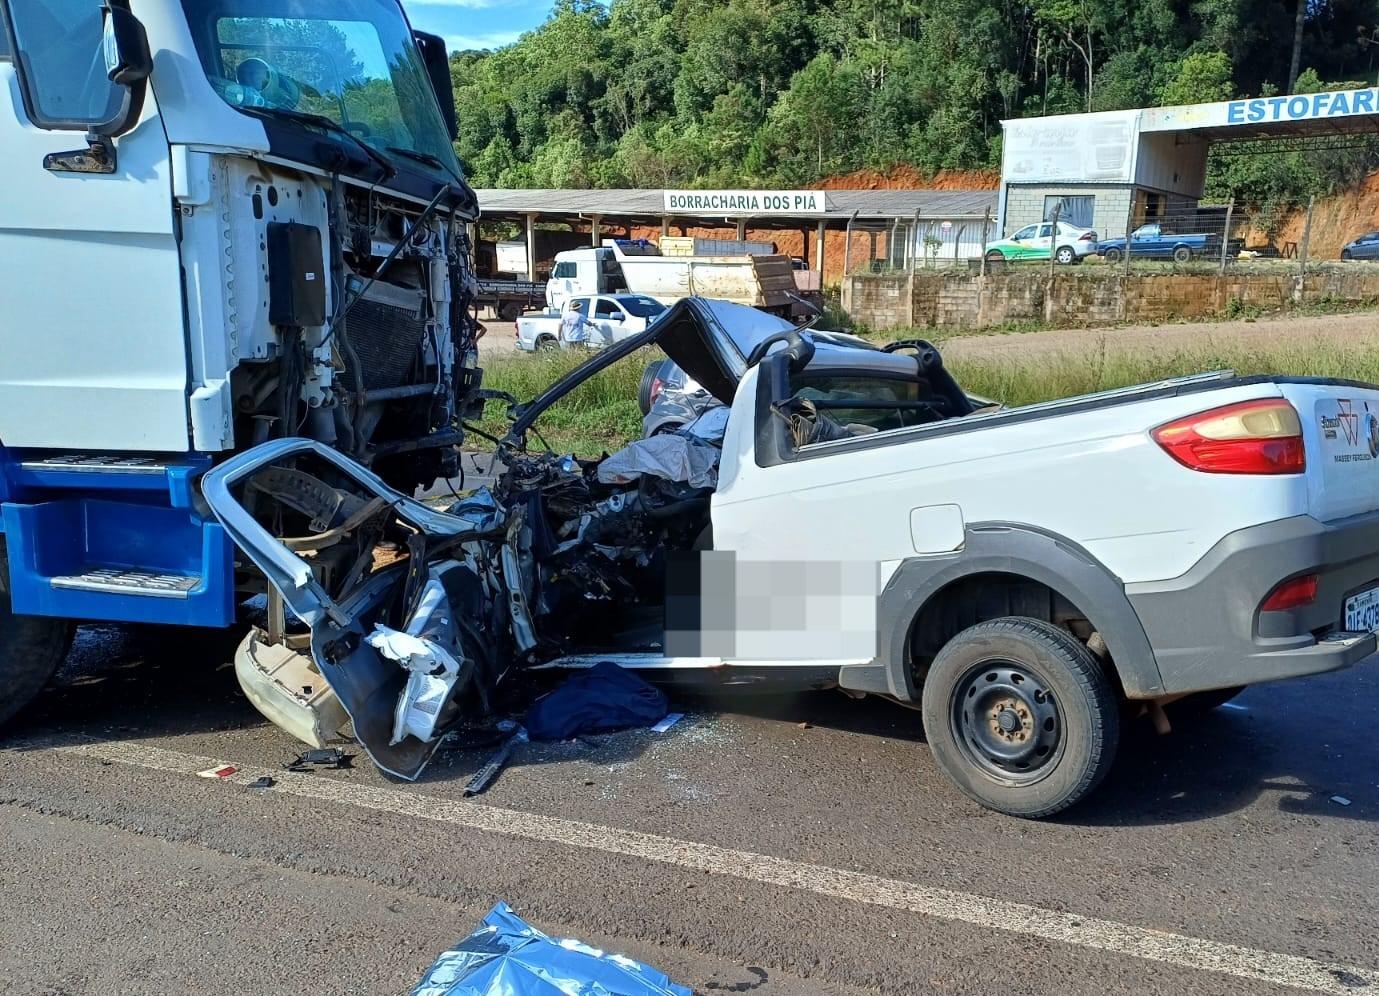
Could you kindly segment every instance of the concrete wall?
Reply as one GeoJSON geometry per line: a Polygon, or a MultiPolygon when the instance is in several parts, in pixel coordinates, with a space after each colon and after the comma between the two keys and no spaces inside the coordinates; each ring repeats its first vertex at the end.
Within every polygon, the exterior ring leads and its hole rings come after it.
{"type": "Polygon", "coordinates": [[[1372,303],[1379,300],[1379,269],[1359,266],[1331,268],[1301,276],[1289,271],[1220,274],[1192,273],[1136,274],[1057,272],[1051,277],[1043,268],[990,276],[956,272],[855,276],[843,281],[841,306],[855,321],[877,330],[912,327],[974,328],[1026,321],[1061,326],[1154,322],[1215,316],[1226,312],[1235,301],[1238,307],[1278,310],[1297,304],[1328,302],[1372,303]]]}
{"type": "Polygon", "coordinates": [[[1120,237],[1124,235],[1133,189],[1130,185],[1012,185],[1007,188],[1003,237],[1009,235],[1020,228],[1043,220],[1046,196],[1070,196],[1091,195],[1095,197],[1093,220],[1093,227],[1102,238],[1120,237]]]}

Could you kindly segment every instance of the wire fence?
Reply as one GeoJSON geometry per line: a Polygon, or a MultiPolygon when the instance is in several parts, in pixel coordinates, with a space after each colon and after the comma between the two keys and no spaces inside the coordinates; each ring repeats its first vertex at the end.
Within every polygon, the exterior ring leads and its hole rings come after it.
{"type": "Polygon", "coordinates": [[[1053,274],[1062,268],[1084,266],[1101,275],[1144,273],[1262,271],[1303,274],[1327,266],[1379,261],[1379,223],[1374,230],[1339,231],[1331,224],[1320,234],[1314,227],[1316,205],[1310,202],[1305,208],[1285,213],[1263,211],[1241,204],[1202,204],[1172,210],[1137,202],[1122,220],[1112,221],[1104,232],[1060,218],[1057,202],[1044,220],[998,231],[995,218],[855,220],[848,226],[844,270],[849,275],[906,273],[947,268],[989,274],[1044,268],[1053,274]]]}

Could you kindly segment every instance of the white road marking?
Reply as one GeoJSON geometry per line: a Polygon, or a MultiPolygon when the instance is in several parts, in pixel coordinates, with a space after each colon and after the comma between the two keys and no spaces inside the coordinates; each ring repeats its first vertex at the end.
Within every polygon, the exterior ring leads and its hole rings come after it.
{"type": "MultiPolygon", "coordinates": [[[[277,780],[272,792],[430,820],[470,829],[625,856],[912,913],[1170,965],[1332,995],[1379,991],[1379,971],[1235,945],[866,874],[691,841],[422,794],[285,771],[239,766],[237,772],[222,781],[245,785],[266,774],[277,780]]],[[[220,760],[129,742],[73,742],[68,740],[26,744],[89,759],[187,775],[218,765],[220,760]]]]}

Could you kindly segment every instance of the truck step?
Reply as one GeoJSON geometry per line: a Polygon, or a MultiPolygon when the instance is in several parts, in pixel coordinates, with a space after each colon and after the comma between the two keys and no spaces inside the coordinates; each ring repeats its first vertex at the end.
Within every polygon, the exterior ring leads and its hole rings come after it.
{"type": "Polygon", "coordinates": [[[51,577],[50,587],[58,589],[116,593],[152,597],[186,599],[188,595],[201,581],[200,577],[136,569],[109,567],[88,567],[80,573],[51,577]]]}
{"type": "Polygon", "coordinates": [[[166,472],[167,464],[155,458],[144,456],[132,456],[64,454],[36,459],[23,460],[20,464],[21,469],[30,471],[59,470],[75,472],[94,472],[160,475],[166,472]]]}

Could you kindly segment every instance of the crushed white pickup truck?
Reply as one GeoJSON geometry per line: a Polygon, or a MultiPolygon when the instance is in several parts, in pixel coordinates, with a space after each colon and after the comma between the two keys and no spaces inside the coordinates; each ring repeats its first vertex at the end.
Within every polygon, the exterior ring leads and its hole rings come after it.
{"type": "MultiPolygon", "coordinates": [[[[775,689],[837,687],[918,704],[937,765],[964,792],[987,807],[1028,818],[1054,814],[1091,793],[1112,765],[1123,713],[1193,694],[1217,702],[1247,684],[1344,668],[1375,652],[1379,603],[1379,387],[1351,382],[1209,374],[1020,408],[1002,408],[965,395],[930,344],[915,340],[882,350],[843,336],[815,334],[745,307],[687,298],[642,334],[603,351],[527,405],[515,407],[498,484],[441,512],[397,493],[350,459],[312,440],[279,439],[229,459],[204,475],[204,497],[237,544],[267,576],[301,625],[276,646],[328,681],[369,755],[390,774],[416,778],[445,730],[484,713],[498,684],[519,668],[581,668],[609,659],[655,681],[715,682],[775,689]],[[527,450],[526,437],[541,413],[595,372],[653,342],[728,407],[707,412],[708,429],[634,443],[610,473],[600,463],[527,450]]],[[[321,706],[286,692],[273,709],[289,728],[319,727],[321,706]]],[[[266,647],[261,631],[247,639],[238,666],[252,672],[266,647]]]]}

